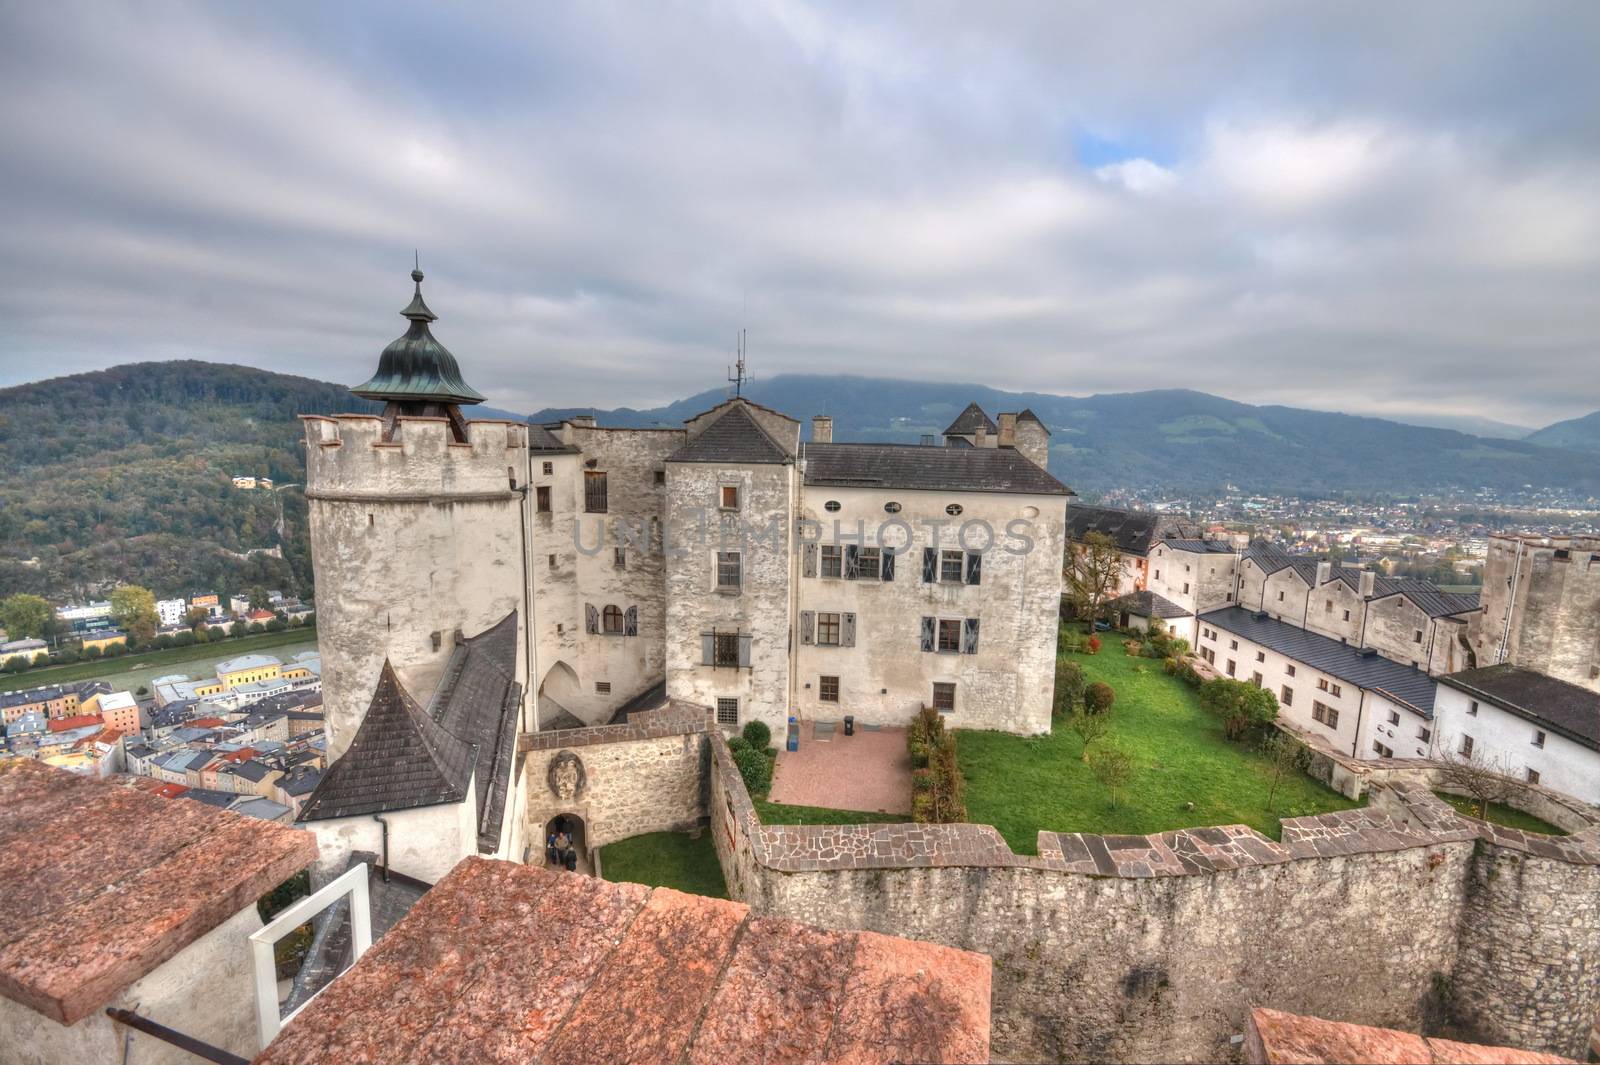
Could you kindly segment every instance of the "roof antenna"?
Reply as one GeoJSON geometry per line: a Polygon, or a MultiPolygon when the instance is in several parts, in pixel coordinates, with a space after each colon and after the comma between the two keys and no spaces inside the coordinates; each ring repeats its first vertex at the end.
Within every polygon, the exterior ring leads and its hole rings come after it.
{"type": "Polygon", "coordinates": [[[747,329],[742,329],[737,333],[736,356],[736,362],[729,370],[728,381],[735,384],[735,396],[742,395],[742,385],[750,380],[746,371],[747,329]]]}

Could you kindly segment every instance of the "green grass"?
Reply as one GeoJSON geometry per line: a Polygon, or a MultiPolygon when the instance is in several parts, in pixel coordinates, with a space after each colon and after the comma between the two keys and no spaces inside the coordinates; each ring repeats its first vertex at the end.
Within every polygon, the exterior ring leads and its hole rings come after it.
{"type": "Polygon", "coordinates": [[[639,883],[654,887],[667,887],[688,893],[717,898],[728,898],[725,880],[708,830],[697,839],[683,833],[663,832],[640,835],[605,845],[600,851],[602,874],[609,881],[639,883]]]}
{"type": "Polygon", "coordinates": [[[1267,807],[1271,776],[1263,757],[1251,747],[1225,740],[1220,722],[1202,710],[1196,692],[1164,672],[1158,660],[1126,657],[1118,634],[1108,633],[1098,656],[1063,655],[1081,665],[1088,681],[1105,681],[1117,691],[1111,728],[1101,743],[1114,744],[1129,754],[1135,767],[1124,797],[1114,806],[1083,760],[1080,739],[1059,719],[1049,736],[1021,737],[995,732],[959,731],[958,744],[969,821],[994,825],[1017,853],[1035,854],[1039,830],[1104,834],[1146,834],[1198,826],[1245,824],[1275,839],[1280,835],[1280,817],[1310,815],[1360,806],[1303,774],[1289,774],[1280,782],[1272,808],[1267,807]]]}
{"type": "MultiPolygon", "coordinates": [[[[1565,831],[1531,814],[1501,803],[1491,802],[1488,807],[1487,816],[1482,819],[1510,828],[1551,835],[1567,835],[1565,831]]],[[[1436,791],[1435,795],[1465,815],[1479,817],[1477,801],[1472,798],[1436,791]]]]}
{"type": "Polygon", "coordinates": [[[179,666],[201,666],[208,669],[216,663],[239,655],[304,643],[314,650],[316,643],[316,629],[297,628],[278,633],[267,633],[178,648],[85,661],[71,664],[31,669],[23,673],[0,676],[0,692],[88,680],[102,679],[121,685],[146,684],[151,677],[171,673],[193,673],[179,666]]]}
{"type": "Polygon", "coordinates": [[[866,811],[857,811],[784,804],[771,802],[765,798],[752,797],[752,802],[761,821],[765,824],[799,825],[804,824],[849,824],[900,823],[909,821],[909,815],[898,816],[866,811]]]}

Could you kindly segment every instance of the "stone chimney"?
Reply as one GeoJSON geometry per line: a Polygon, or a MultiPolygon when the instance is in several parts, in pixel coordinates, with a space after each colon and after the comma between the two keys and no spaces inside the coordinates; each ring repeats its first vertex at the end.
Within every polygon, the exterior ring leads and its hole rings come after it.
{"type": "Polygon", "coordinates": [[[987,427],[982,424],[976,427],[973,439],[973,446],[977,448],[983,448],[992,446],[989,442],[987,431],[987,427]]]}
{"type": "Polygon", "coordinates": [[[1375,581],[1376,573],[1370,569],[1364,569],[1359,576],[1359,591],[1363,599],[1371,598],[1375,589],[1375,581]]]}
{"type": "Polygon", "coordinates": [[[1017,415],[1013,413],[1000,413],[998,417],[998,432],[997,447],[1015,447],[1016,441],[1016,433],[1017,415]]]}
{"type": "Polygon", "coordinates": [[[595,415],[590,414],[588,415],[573,415],[566,420],[573,425],[593,428],[598,424],[595,415]]]}
{"type": "Polygon", "coordinates": [[[1319,586],[1330,580],[1332,575],[1332,562],[1327,560],[1318,561],[1316,572],[1316,584],[1319,586]]]}
{"type": "Polygon", "coordinates": [[[833,419],[829,416],[817,415],[812,418],[812,443],[828,444],[832,442],[833,419]]]}

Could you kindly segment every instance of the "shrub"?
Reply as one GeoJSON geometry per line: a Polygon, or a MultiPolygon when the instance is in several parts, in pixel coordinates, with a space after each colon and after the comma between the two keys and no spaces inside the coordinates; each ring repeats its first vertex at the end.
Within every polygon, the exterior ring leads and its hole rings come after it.
{"type": "Polygon", "coordinates": [[[737,752],[741,750],[749,749],[750,745],[744,737],[739,735],[735,735],[726,739],[726,742],[730,752],[737,752]]]}
{"type": "Polygon", "coordinates": [[[1110,710],[1115,701],[1115,692],[1110,685],[1104,682],[1096,681],[1088,686],[1085,692],[1085,707],[1088,713],[1098,715],[1110,710]]]}
{"type": "Polygon", "coordinates": [[[1087,653],[1091,655],[1097,655],[1102,645],[1101,641],[1097,635],[1090,635],[1087,640],[1086,645],[1087,653]]]}
{"type": "Polygon", "coordinates": [[[912,776],[913,792],[918,793],[928,792],[933,789],[934,783],[933,770],[927,766],[913,771],[912,776]]]}
{"type": "Polygon", "coordinates": [[[759,750],[764,750],[771,744],[771,730],[765,722],[758,720],[753,720],[746,723],[742,730],[742,736],[750,746],[759,750]]]}
{"type": "Polygon", "coordinates": [[[1222,720],[1226,737],[1236,741],[1253,730],[1270,726],[1277,716],[1278,701],[1271,691],[1246,682],[1229,678],[1216,678],[1204,683],[1200,689],[1200,702],[1205,709],[1222,720]]]}
{"type": "Polygon", "coordinates": [[[1071,715],[1068,725],[1079,736],[1081,743],[1081,759],[1088,763],[1090,751],[1094,744],[1104,736],[1110,725],[1110,715],[1090,713],[1084,710],[1078,710],[1071,715]]]}
{"type": "Polygon", "coordinates": [[[1169,656],[1164,659],[1163,664],[1164,672],[1168,675],[1177,675],[1180,664],[1179,658],[1169,656]]]}
{"type": "Polygon", "coordinates": [[[1082,634],[1073,629],[1065,629],[1060,640],[1061,649],[1065,652],[1077,654],[1083,652],[1085,640],[1082,634]]]}
{"type": "Polygon", "coordinates": [[[945,732],[944,718],[934,708],[924,706],[907,729],[907,743],[913,769],[921,768],[930,765],[934,750],[943,739],[945,732]]]}
{"type": "Polygon", "coordinates": [[[137,697],[144,697],[149,695],[149,689],[145,686],[140,686],[135,693],[137,697]]]}
{"type": "Polygon", "coordinates": [[[1086,686],[1086,681],[1081,666],[1074,662],[1065,661],[1058,663],[1056,674],[1054,711],[1057,716],[1066,716],[1071,714],[1081,702],[1086,686]]]}
{"type": "Polygon", "coordinates": [[[764,751],[746,747],[734,752],[733,757],[748,792],[754,795],[764,795],[770,787],[772,772],[772,764],[764,751]]]}
{"type": "Polygon", "coordinates": [[[1186,661],[1179,661],[1175,674],[1179,680],[1191,687],[1198,688],[1204,681],[1198,671],[1186,661]]]}

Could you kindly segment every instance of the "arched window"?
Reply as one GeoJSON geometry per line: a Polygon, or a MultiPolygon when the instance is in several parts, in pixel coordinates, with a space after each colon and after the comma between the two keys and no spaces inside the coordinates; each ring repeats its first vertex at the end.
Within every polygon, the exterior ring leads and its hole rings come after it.
{"type": "Polygon", "coordinates": [[[608,634],[621,635],[624,630],[622,610],[615,605],[606,605],[603,611],[603,633],[608,634]]]}

